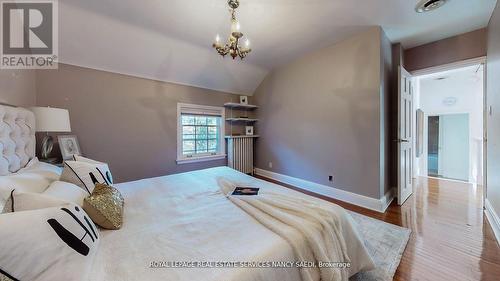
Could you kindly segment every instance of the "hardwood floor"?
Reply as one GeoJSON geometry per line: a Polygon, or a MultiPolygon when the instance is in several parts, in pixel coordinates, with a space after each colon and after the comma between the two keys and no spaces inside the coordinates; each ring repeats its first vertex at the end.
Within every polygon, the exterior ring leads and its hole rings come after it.
{"type": "MultiPolygon", "coordinates": [[[[411,229],[412,233],[398,269],[393,280],[500,280],[500,248],[482,210],[482,188],[471,184],[431,178],[418,178],[416,182],[415,192],[401,208],[394,201],[383,214],[305,191],[289,185],[278,183],[291,188],[333,202],[345,208],[368,216],[411,229]]],[[[271,182],[275,181],[260,177],[271,182]]]]}

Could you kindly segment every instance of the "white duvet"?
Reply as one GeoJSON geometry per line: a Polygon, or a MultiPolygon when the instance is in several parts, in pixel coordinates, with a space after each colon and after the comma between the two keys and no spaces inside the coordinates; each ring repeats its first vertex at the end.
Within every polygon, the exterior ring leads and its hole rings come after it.
{"type": "Polygon", "coordinates": [[[248,176],[226,167],[210,169],[120,184],[116,186],[125,198],[124,226],[119,230],[102,230],[100,245],[89,280],[125,280],[233,281],[257,280],[266,281],[302,281],[301,274],[297,267],[273,268],[266,268],[267,262],[276,261],[297,261],[291,244],[264,226],[225,197],[220,190],[217,179],[223,177],[241,185],[245,184],[285,195],[290,194],[316,201],[337,212],[341,219],[341,232],[344,238],[348,255],[351,261],[350,276],[361,270],[372,268],[373,264],[367,252],[350,216],[339,206],[263,181],[248,176]],[[262,268],[210,267],[223,265],[223,262],[261,262],[262,268]],[[202,262],[206,268],[172,268],[168,266],[195,265],[188,262],[202,262]]]}

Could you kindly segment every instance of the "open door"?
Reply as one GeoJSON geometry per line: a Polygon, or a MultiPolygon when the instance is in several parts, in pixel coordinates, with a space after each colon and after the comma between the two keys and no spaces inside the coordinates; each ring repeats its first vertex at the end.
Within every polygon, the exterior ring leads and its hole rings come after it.
{"type": "Polygon", "coordinates": [[[399,68],[398,91],[398,140],[397,138],[398,147],[398,205],[402,205],[413,192],[413,132],[412,128],[413,120],[413,88],[411,75],[401,66],[399,68]]]}

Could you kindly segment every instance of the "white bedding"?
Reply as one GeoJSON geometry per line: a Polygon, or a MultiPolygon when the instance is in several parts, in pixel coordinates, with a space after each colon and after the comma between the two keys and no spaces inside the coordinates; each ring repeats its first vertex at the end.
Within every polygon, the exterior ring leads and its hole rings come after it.
{"type": "Polygon", "coordinates": [[[0,176],[0,201],[7,200],[12,190],[16,190],[18,191],[40,193],[46,190],[51,183],[59,179],[61,172],[61,168],[46,163],[40,162],[37,158],[33,158],[26,166],[15,173],[4,176],[0,176]]]}
{"type": "MultiPolygon", "coordinates": [[[[336,205],[263,181],[248,176],[226,167],[210,169],[120,184],[116,185],[125,199],[124,226],[119,230],[101,230],[101,242],[89,280],[156,280],[217,281],[224,280],[301,281],[301,276],[298,268],[150,268],[151,262],[193,261],[212,262],[232,261],[236,262],[259,261],[295,261],[294,253],[287,241],[262,225],[227,199],[219,190],[217,178],[222,176],[234,182],[255,186],[278,193],[291,193],[327,204],[331,207],[336,205]]],[[[371,265],[371,260],[359,235],[354,228],[352,219],[339,207],[333,207],[344,213],[341,225],[351,263],[351,275],[371,265]]]]}

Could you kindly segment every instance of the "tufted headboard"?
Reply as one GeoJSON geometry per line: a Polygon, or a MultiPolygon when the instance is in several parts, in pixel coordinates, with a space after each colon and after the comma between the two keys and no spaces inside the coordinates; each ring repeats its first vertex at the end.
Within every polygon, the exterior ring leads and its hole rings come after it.
{"type": "Polygon", "coordinates": [[[0,105],[0,176],[16,172],[27,164],[29,160],[35,157],[35,118],[32,112],[24,108],[0,105]]]}

